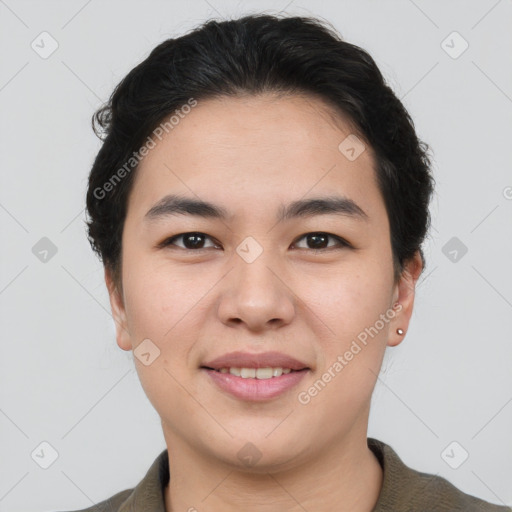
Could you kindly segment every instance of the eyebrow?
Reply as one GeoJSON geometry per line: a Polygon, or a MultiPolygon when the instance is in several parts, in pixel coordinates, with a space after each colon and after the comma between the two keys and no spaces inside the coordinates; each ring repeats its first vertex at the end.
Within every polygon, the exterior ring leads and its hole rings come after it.
{"type": "MultiPolygon", "coordinates": [[[[281,205],[276,221],[280,222],[294,218],[333,214],[341,215],[358,220],[368,221],[368,214],[351,199],[341,196],[331,196],[297,200],[287,205],[281,205]]],[[[176,215],[190,215],[199,217],[228,220],[234,217],[223,207],[206,201],[174,195],[167,195],[157,202],[145,215],[145,221],[151,221],[176,215]]]]}

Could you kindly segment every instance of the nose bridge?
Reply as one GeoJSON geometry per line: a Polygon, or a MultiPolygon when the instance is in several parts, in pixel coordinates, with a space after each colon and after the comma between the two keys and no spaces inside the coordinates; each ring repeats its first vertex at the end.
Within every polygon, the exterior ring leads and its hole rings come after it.
{"type": "Polygon", "coordinates": [[[219,314],[224,322],[234,321],[238,322],[242,321],[252,328],[260,328],[271,322],[288,323],[293,316],[294,312],[293,294],[285,284],[285,277],[279,275],[282,267],[279,263],[277,255],[253,238],[249,237],[240,243],[233,255],[232,263],[234,267],[230,273],[223,289],[219,310],[219,314]]]}
{"type": "Polygon", "coordinates": [[[236,285],[239,296],[243,296],[245,291],[255,294],[261,294],[267,298],[275,292],[280,283],[274,274],[276,270],[273,273],[270,269],[278,267],[275,256],[271,252],[271,250],[266,249],[256,256],[252,247],[247,253],[243,252],[243,245],[237,249],[237,254],[234,258],[235,264],[236,285]]]}

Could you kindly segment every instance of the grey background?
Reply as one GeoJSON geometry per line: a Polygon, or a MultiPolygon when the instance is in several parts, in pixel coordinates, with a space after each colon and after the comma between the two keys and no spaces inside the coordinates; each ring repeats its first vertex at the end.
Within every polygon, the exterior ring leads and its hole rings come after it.
{"type": "Polygon", "coordinates": [[[191,0],[184,2],[99,0],[47,1],[0,0],[0,39],[3,60],[0,71],[1,151],[0,223],[3,243],[0,283],[1,346],[0,377],[0,512],[83,509],[137,483],[165,445],[158,416],[142,391],[130,353],[117,348],[101,266],[87,243],[84,226],[84,201],[87,175],[100,143],[90,128],[90,118],[122,77],[164,39],[181,34],[209,17],[233,17],[262,10],[323,17],[331,22],[346,39],[368,50],[414,119],[418,134],[434,148],[437,193],[432,205],[433,229],[425,247],[428,265],[418,288],[412,321],[403,344],[388,350],[373,398],[369,434],[390,444],[409,467],[446,477],[461,490],[495,503],[512,504],[512,335],[512,174],[511,170],[512,102],[512,4],[510,0],[460,1],[265,1],[191,0]],[[58,42],[58,49],[44,60],[30,45],[45,30],[58,42]],[[45,440],[59,453],[54,463],[45,470],[31,456],[45,440]],[[459,461],[464,448],[470,455],[456,470],[446,463],[445,447],[456,440],[450,461],[459,461]],[[41,259],[40,238],[48,237],[58,250],[41,259]],[[456,30],[470,45],[457,59],[444,51],[459,52],[463,41],[447,37],[456,30]],[[458,260],[448,253],[456,247],[458,260]],[[468,252],[461,257],[461,242],[468,252]]]}

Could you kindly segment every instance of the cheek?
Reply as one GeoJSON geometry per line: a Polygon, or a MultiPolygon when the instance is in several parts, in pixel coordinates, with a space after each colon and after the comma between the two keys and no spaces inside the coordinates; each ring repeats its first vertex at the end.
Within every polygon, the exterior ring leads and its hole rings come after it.
{"type": "Polygon", "coordinates": [[[343,267],[326,269],[325,275],[317,271],[312,275],[303,274],[300,285],[302,292],[301,298],[332,331],[330,334],[340,340],[345,340],[376,321],[381,313],[385,312],[389,306],[389,299],[392,289],[392,269],[390,265],[383,266],[362,261],[343,267]]]}
{"type": "Polygon", "coordinates": [[[187,381],[191,370],[187,364],[189,354],[198,332],[191,325],[194,319],[194,311],[191,300],[197,302],[197,297],[191,297],[182,279],[162,275],[141,265],[125,280],[126,313],[133,350],[133,359],[140,382],[149,400],[157,411],[174,410],[189,408],[186,394],[180,384],[187,381]],[[144,358],[143,353],[150,353],[144,358]],[[145,365],[149,358],[150,363],[145,365]],[[184,297],[188,293],[189,298],[184,297]]]}
{"type": "Polygon", "coordinates": [[[392,287],[392,267],[365,264],[351,266],[347,271],[339,271],[331,276],[327,292],[316,292],[314,311],[330,329],[324,329],[326,336],[319,336],[317,341],[321,346],[320,376],[319,389],[325,384],[326,390],[322,391],[323,397],[319,402],[332,400],[340,408],[363,407],[371,394],[381,365],[388,339],[389,321],[392,317],[389,311],[389,300],[392,287]]]}
{"type": "MultiPolygon", "coordinates": [[[[364,273],[355,272],[349,276],[339,276],[337,281],[332,280],[328,293],[315,294],[316,305],[312,308],[314,313],[320,317],[328,329],[322,327],[325,336],[317,336],[320,360],[315,381],[311,388],[301,389],[302,394],[299,398],[299,403],[307,408],[311,417],[321,417],[325,412],[327,403],[330,414],[356,418],[368,404],[377,379],[386,347],[390,320],[393,316],[389,312],[389,292],[392,282],[387,272],[370,271],[364,273]],[[385,316],[386,322],[381,315],[385,316]]],[[[337,427],[330,427],[325,431],[334,434],[337,427]]]]}
{"type": "Polygon", "coordinates": [[[190,308],[189,304],[194,298],[194,287],[191,286],[190,277],[186,278],[180,275],[179,269],[174,268],[170,270],[169,267],[158,263],[156,259],[149,258],[143,254],[135,254],[127,256],[124,262],[124,285],[126,301],[126,311],[132,337],[136,342],[141,336],[153,339],[159,344],[165,341],[167,335],[190,308]]]}

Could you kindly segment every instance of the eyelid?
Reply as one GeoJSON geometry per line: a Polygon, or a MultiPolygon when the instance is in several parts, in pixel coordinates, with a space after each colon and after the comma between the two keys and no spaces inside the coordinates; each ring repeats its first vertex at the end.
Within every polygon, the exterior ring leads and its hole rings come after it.
{"type": "Polygon", "coordinates": [[[302,250],[306,250],[318,252],[326,252],[333,249],[340,248],[352,248],[352,245],[347,241],[341,237],[328,232],[320,231],[312,231],[304,234],[297,238],[294,244],[298,241],[312,234],[323,235],[333,239],[337,242],[337,245],[319,249],[313,249],[307,248],[302,250]]]}
{"type": "Polygon", "coordinates": [[[215,245],[219,245],[214,238],[207,234],[202,232],[196,231],[187,231],[189,232],[184,232],[168,237],[158,244],[156,248],[165,248],[169,246],[173,246],[186,251],[199,252],[211,249],[212,247],[201,248],[197,249],[191,249],[184,247],[176,246],[173,242],[187,235],[201,235],[208,239],[212,240],[215,245]]]}
{"type": "MultiPolygon", "coordinates": [[[[310,248],[298,248],[302,250],[320,252],[328,252],[329,250],[343,248],[353,248],[352,244],[351,244],[343,238],[328,232],[320,231],[310,231],[299,236],[293,243],[294,244],[308,236],[313,234],[324,235],[335,240],[338,244],[336,245],[318,249],[310,248]]],[[[195,249],[191,249],[183,247],[177,246],[172,242],[187,235],[201,235],[210,240],[216,245],[220,245],[214,238],[204,232],[194,231],[180,233],[167,238],[160,243],[157,247],[160,248],[164,248],[170,246],[174,246],[185,251],[198,252],[209,250],[213,247],[206,247],[195,249]]]]}

